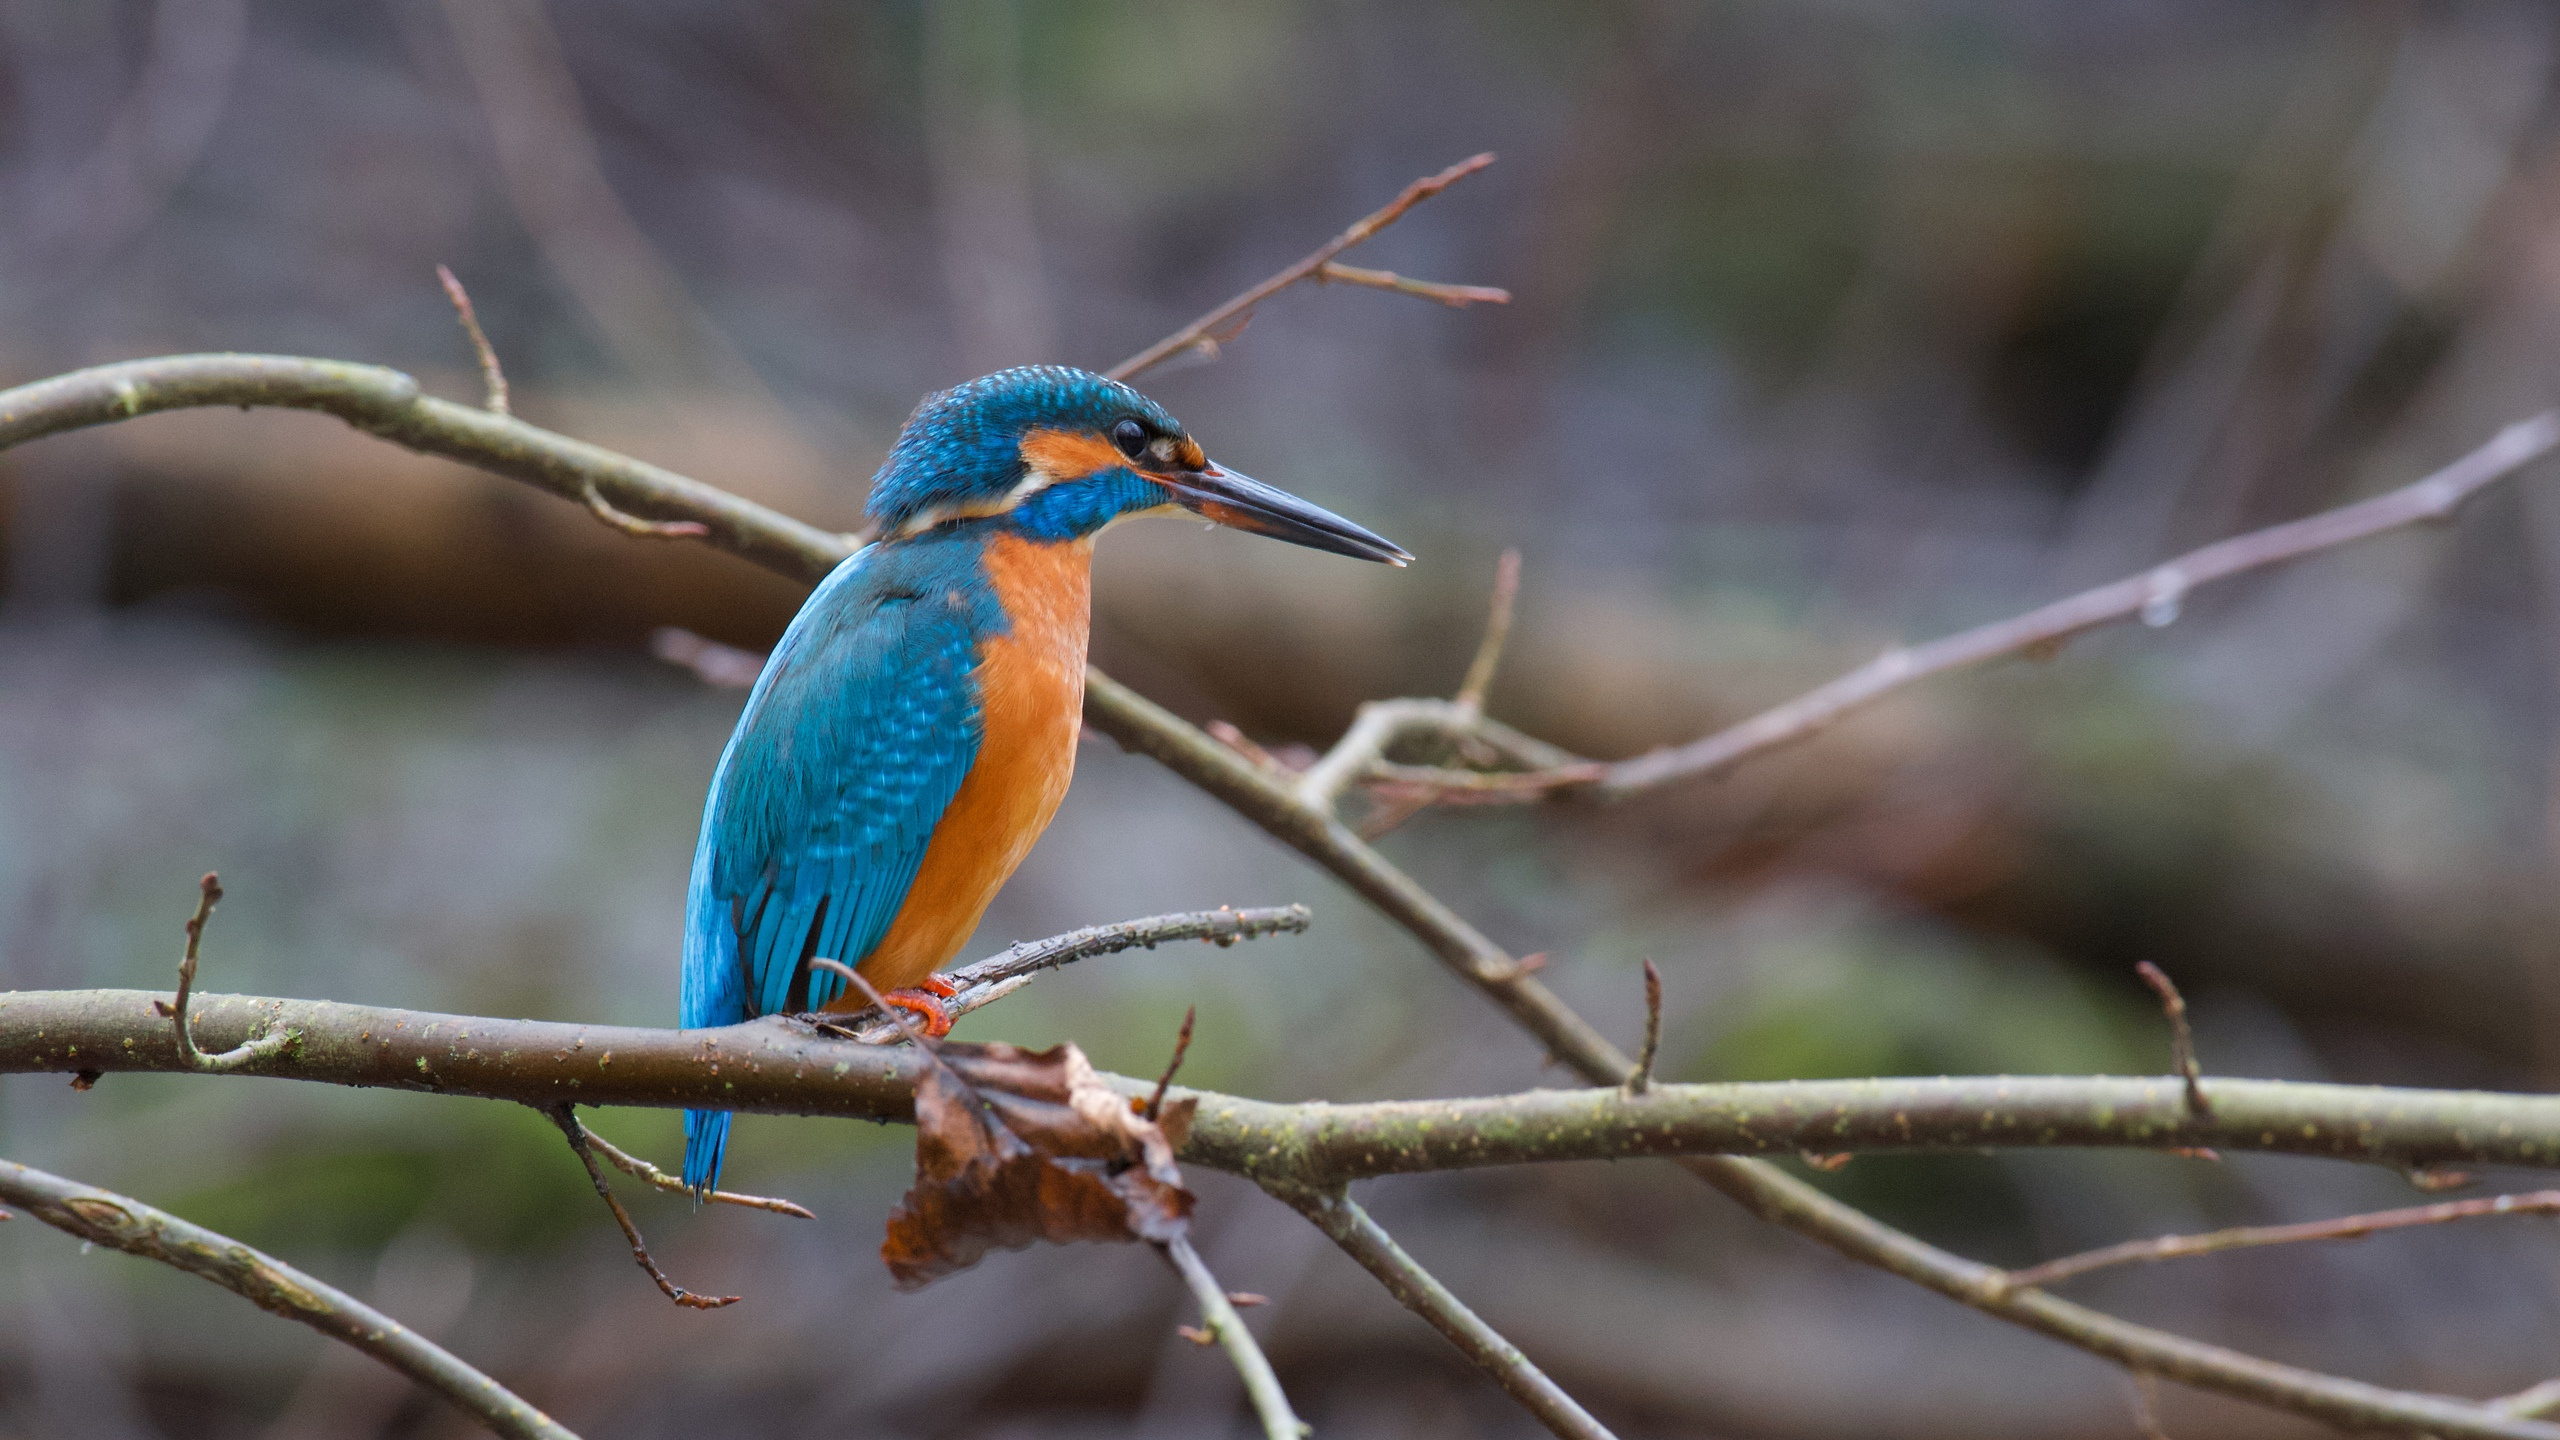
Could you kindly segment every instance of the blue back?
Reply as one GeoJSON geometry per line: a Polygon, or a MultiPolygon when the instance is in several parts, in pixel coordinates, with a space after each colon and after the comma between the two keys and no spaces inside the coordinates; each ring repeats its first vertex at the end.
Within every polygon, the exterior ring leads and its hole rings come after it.
{"type": "MultiPolygon", "coordinates": [[[[974,671],[979,641],[1009,628],[979,563],[987,526],[960,526],[896,544],[868,546],[822,580],[768,659],[712,778],[688,896],[679,1020],[686,1029],[733,1024],[755,1016],[822,1007],[843,992],[842,977],[802,966],[812,954],[856,966],[880,941],[901,907],[937,822],[974,762],[983,730],[974,671]]],[[[688,1111],[685,1181],[699,1190],[715,1186],[729,1126],[726,1113],[688,1111]]]]}

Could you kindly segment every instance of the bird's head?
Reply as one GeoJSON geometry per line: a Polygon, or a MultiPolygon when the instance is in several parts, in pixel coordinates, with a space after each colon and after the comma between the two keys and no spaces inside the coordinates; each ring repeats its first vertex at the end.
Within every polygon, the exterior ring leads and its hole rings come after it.
{"type": "Polygon", "coordinates": [[[997,372],[927,398],[908,421],[874,480],[867,511],[875,534],[890,541],[960,522],[992,520],[1035,541],[1060,542],[1088,537],[1123,517],[1188,512],[1219,524],[1349,556],[1404,566],[1409,553],[1356,524],[1212,462],[1171,414],[1127,385],[1084,370],[1036,365],[997,372]]]}

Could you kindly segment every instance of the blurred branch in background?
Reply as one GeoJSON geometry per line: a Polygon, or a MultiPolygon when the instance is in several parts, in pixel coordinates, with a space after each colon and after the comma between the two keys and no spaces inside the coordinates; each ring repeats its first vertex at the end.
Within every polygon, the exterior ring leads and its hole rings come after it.
{"type": "Polygon", "coordinates": [[[515,1440],[578,1440],[570,1431],[439,1346],[343,1292],[243,1244],[127,1197],[0,1159],[0,1199],[81,1240],[161,1262],[209,1280],[265,1309],[368,1353],[471,1414],[494,1433],[515,1440]]]}

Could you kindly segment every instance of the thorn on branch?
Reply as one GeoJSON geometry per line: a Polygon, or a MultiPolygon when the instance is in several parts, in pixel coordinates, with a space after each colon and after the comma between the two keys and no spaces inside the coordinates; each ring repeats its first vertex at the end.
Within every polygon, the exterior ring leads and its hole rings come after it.
{"type": "Polygon", "coordinates": [[[1643,961],[1647,1015],[1643,1041],[1635,1067],[1624,1084],[1624,1092],[1630,1096],[1642,1096],[1650,1089],[1660,1040],[1663,993],[1660,973],[1649,957],[1643,961]]]}
{"type": "Polygon", "coordinates": [[[682,1307],[694,1309],[718,1309],[738,1302],[743,1296],[713,1296],[694,1293],[674,1283],[655,1262],[634,1222],[614,1192],[598,1164],[588,1131],[575,1115],[573,1105],[563,1103],[545,1112],[561,1129],[586,1170],[599,1196],[604,1200],[631,1247],[634,1259],[667,1298],[682,1307]]]}
{"type": "Polygon", "coordinates": [[[2412,1187],[2426,1193],[2439,1193],[2465,1187],[2478,1179],[2476,1172],[2452,1169],[2420,1168],[2407,1171],[2405,1178],[2412,1187]]]}
{"type": "Polygon", "coordinates": [[[1184,1324],[1176,1326],[1176,1333],[1182,1338],[1201,1348],[1207,1348],[1217,1343],[1217,1335],[1213,1329],[1184,1324]]]}
{"type": "Polygon", "coordinates": [[[1158,1120],[1167,1091],[1183,1061],[1192,1038],[1196,1016],[1196,1005],[1187,1008],[1170,1061],[1158,1080],[1150,1097],[1138,1111],[1150,1123],[1158,1120]]]}
{"type": "Polygon", "coordinates": [[[104,1072],[95,1068],[80,1070],[74,1074],[70,1082],[70,1089],[81,1092],[87,1092],[93,1088],[104,1072]]]}
{"type": "Polygon", "coordinates": [[[1497,564],[1496,576],[1489,602],[1487,623],[1479,647],[1453,700],[1468,717],[1479,715],[1511,630],[1514,606],[1520,578],[1521,554],[1517,547],[1505,548],[1497,564]]]}
{"type": "Polygon", "coordinates": [[[448,267],[440,263],[436,267],[436,273],[473,347],[485,385],[485,409],[502,416],[511,414],[508,386],[493,348],[476,317],[474,308],[463,286],[448,267]]]}
{"type": "Polygon", "coordinates": [[[2137,973],[2158,995],[2171,1030],[2173,1062],[2183,1081],[2188,1109],[2196,1117],[2210,1117],[2212,1110],[2201,1086],[2200,1071],[2183,998],[2174,983],[2156,964],[2146,960],[2136,964],[2137,973]]]}
{"type": "Polygon", "coordinates": [[[1227,1294],[1228,1302],[1238,1308],[1253,1308],[1270,1304],[1269,1297],[1255,1292],[1232,1291],[1227,1294]]]}
{"type": "Polygon", "coordinates": [[[1823,1173],[1836,1172],[1846,1167],[1855,1157],[1855,1152],[1823,1154],[1808,1151],[1800,1153],[1799,1160],[1810,1168],[1823,1173]]]}
{"type": "Polygon", "coordinates": [[[711,533],[708,525],[698,521],[649,521],[621,510],[604,497],[594,479],[590,477],[582,483],[580,497],[591,514],[608,527],[636,538],[673,540],[703,538],[711,533]]]}

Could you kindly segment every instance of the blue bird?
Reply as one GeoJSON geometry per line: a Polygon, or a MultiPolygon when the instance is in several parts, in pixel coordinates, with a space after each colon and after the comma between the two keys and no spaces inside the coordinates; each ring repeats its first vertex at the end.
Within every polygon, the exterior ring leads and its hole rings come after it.
{"type": "MultiPolygon", "coordinates": [[[[923,1014],[932,1035],[949,1030],[936,971],[955,955],[1054,814],[1069,784],[1079,734],[1090,611],[1090,558],[1097,533],[1126,517],[1188,512],[1216,523],[1354,557],[1403,566],[1412,556],[1362,527],[1212,462],[1170,413],[1126,385],[1078,369],[1044,366],[1002,371],[927,398],[908,421],[874,480],[867,509],[876,540],[837,566],[808,597],[758,676],[712,779],[689,884],[679,1018],[685,1028],[729,1025],[767,1014],[862,1008],[863,1000],[813,958],[851,965],[891,1003],[923,1014]]],[[[683,1180],[699,1194],[717,1186],[731,1119],[725,1111],[687,1111],[683,1180]]]]}

